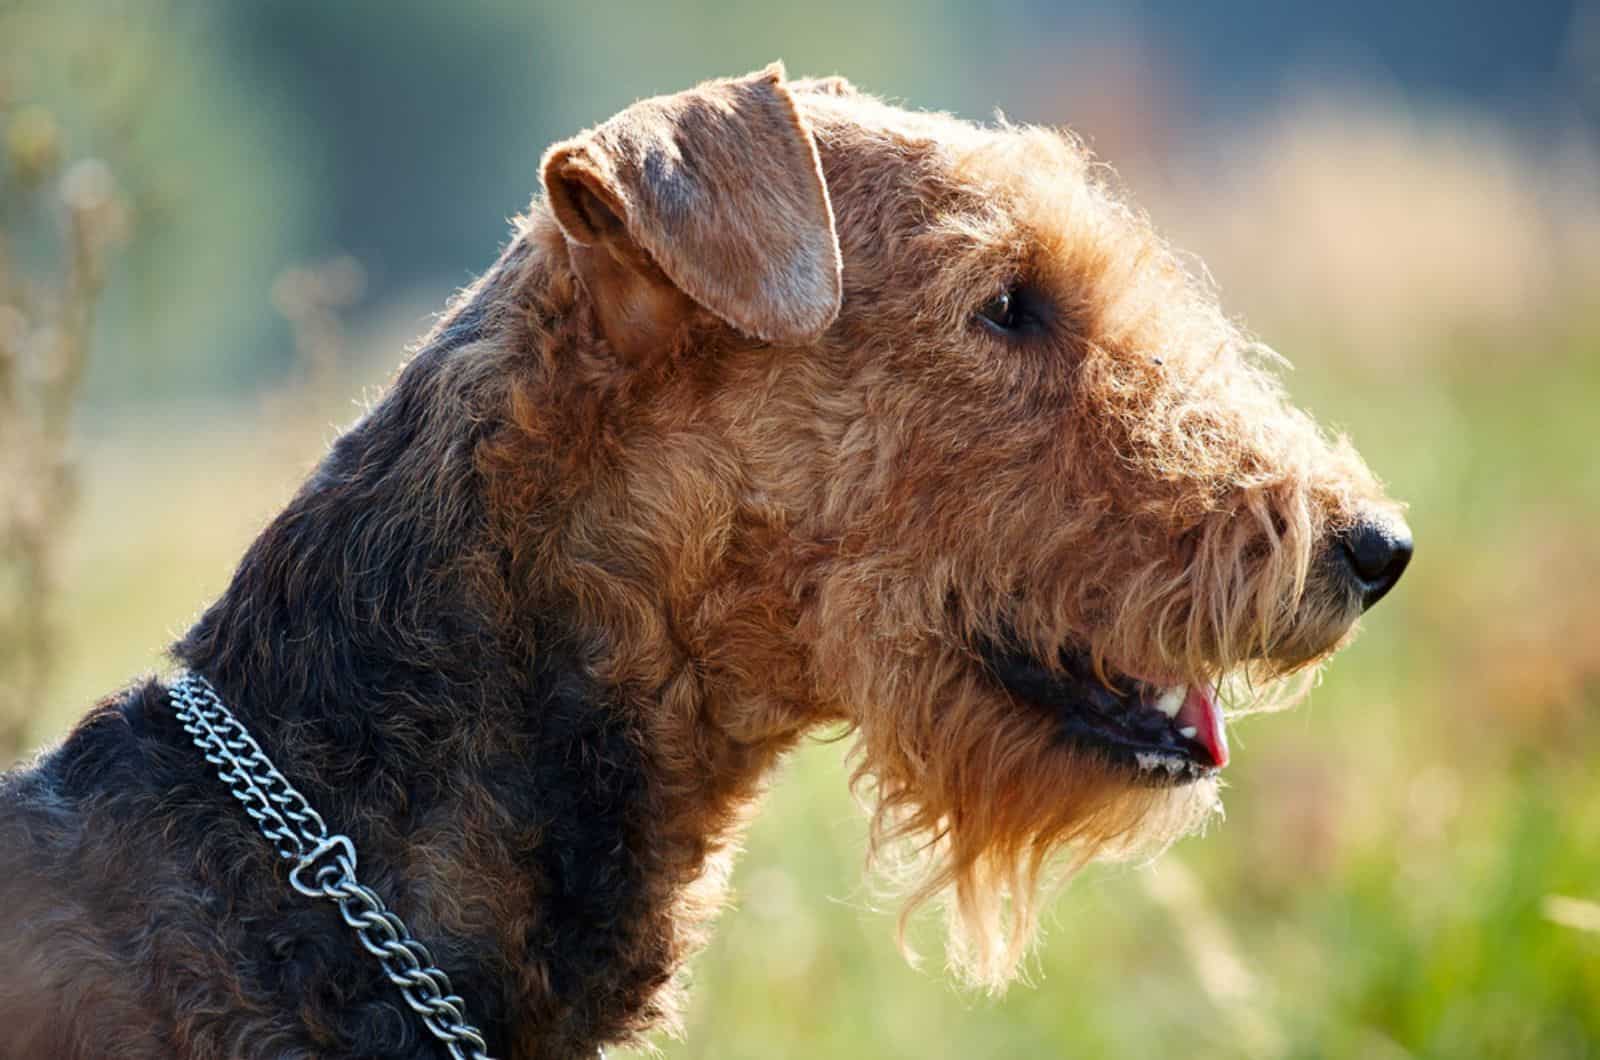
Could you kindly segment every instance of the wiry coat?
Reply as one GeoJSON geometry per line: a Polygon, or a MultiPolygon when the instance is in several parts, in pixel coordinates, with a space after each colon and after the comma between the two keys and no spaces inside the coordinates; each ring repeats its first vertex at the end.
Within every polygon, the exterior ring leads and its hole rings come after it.
{"type": "MultiPolygon", "coordinates": [[[[1338,646],[1360,608],[1319,566],[1319,541],[1383,498],[1358,458],[1288,406],[1242,339],[1137,218],[1100,184],[1079,148],[1050,132],[978,126],[889,108],[837,81],[785,83],[777,68],[642,104],[546,155],[545,191],[494,268],[457,300],[378,405],[337,443],[299,494],[251,547],[226,592],[174,649],[179,663],[208,677],[281,768],[360,852],[360,873],[430,946],[500,1057],[571,1057],[675,1023],[678,972],[719,903],[732,841],[771,766],[807,731],[827,721],[856,727],[858,780],[877,800],[877,837],[928,839],[924,897],[952,886],[961,956],[980,979],[1003,980],[1029,937],[1041,873],[1054,850],[1083,857],[1169,839],[1210,810],[1214,785],[1151,789],[1058,739],[1047,719],[997,691],[973,659],[973,638],[1002,630],[1047,656],[1069,642],[1125,673],[1213,676],[1248,666],[1281,674],[1338,646]],[[1021,274],[1052,296],[1046,339],[1014,347],[972,328],[972,310],[1021,274]]],[[[0,1052],[7,1056],[415,1056],[438,1050],[331,909],[287,888],[284,868],[181,732],[160,683],[146,682],[102,702],[68,738],[0,789],[0,1052]]]]}

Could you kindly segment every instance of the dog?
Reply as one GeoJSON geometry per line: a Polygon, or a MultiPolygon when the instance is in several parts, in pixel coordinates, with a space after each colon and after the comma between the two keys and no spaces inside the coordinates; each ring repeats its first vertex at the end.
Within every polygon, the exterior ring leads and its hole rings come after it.
{"type": "Polygon", "coordinates": [[[66,738],[1,785],[0,1042],[7,1057],[578,1057],[678,1026],[681,970],[721,904],[735,840],[774,765],[818,726],[845,726],[880,861],[913,849],[921,873],[907,904],[947,903],[952,964],[973,983],[1004,984],[1026,953],[1048,880],[1092,860],[1157,851],[1213,814],[1227,749],[1223,703],[1291,686],[1347,642],[1362,612],[1392,588],[1412,554],[1405,521],[1355,451],[1287,402],[1268,352],[1245,337],[1070,137],[1044,128],[989,126],[891,107],[839,79],[792,80],[778,67],[641,102],[545,154],[539,195],[494,266],[455,299],[374,408],[338,439],[296,496],[250,546],[228,588],[172,649],[182,676],[139,682],[99,703],[66,738]]]}

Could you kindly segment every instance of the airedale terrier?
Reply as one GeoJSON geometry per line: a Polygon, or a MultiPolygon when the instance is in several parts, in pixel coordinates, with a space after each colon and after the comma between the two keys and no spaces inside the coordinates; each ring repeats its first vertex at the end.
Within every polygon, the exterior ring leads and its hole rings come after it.
{"type": "Polygon", "coordinates": [[[1025,952],[1047,878],[1093,858],[1157,849],[1210,815],[1227,752],[1221,701],[1258,694],[1330,656],[1408,563],[1409,532],[1358,455],[1285,401],[1269,354],[1243,336],[1072,139],[1051,131],[897,110],[836,79],[788,82],[779,67],[637,104],[545,155],[542,191],[496,264],[454,302],[376,407],[339,439],[300,492],[249,548],[229,588],[173,649],[184,676],[136,685],[101,702],[61,744],[3,781],[0,1042],[5,1056],[575,1057],[675,1024],[679,971],[720,905],[735,837],[775,764],[822,724],[853,729],[856,787],[872,805],[875,852],[916,847],[924,861],[911,901],[949,899],[954,961],[979,983],[1003,983],[1025,952]]]}

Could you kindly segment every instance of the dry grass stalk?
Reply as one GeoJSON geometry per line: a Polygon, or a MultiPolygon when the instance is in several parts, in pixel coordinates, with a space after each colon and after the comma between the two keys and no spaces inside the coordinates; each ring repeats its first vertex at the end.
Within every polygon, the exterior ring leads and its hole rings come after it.
{"type": "Polygon", "coordinates": [[[108,166],[96,159],[83,159],[61,168],[61,136],[49,111],[37,106],[11,107],[0,99],[0,132],[4,148],[4,179],[0,184],[0,751],[0,764],[14,759],[25,745],[29,718],[42,697],[55,648],[50,603],[58,551],[75,504],[75,479],[70,443],[73,411],[81,396],[95,306],[103,286],[107,256],[126,234],[127,217],[108,166]],[[45,213],[57,215],[61,245],[55,277],[40,280],[13,236],[45,213]]]}

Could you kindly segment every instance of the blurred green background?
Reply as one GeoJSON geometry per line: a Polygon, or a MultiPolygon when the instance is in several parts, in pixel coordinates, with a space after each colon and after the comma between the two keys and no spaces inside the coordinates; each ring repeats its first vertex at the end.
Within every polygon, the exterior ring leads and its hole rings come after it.
{"type": "MultiPolygon", "coordinates": [[[[839,744],[809,746],[784,769],[749,839],[716,941],[698,960],[687,1041],[660,1043],[668,1057],[1600,1057],[1600,4],[1493,4],[1043,3],[608,4],[219,2],[206,5],[0,1],[0,262],[0,328],[21,351],[51,334],[4,304],[23,276],[47,289],[64,265],[56,187],[72,160],[103,159],[117,186],[116,238],[67,451],[74,485],[50,529],[50,588],[20,601],[53,621],[51,665],[27,719],[29,742],[56,739],[94,698],[160,662],[162,648],[222,586],[244,545],[289,493],[364,391],[384,381],[448,295],[494,259],[509,216],[526,206],[544,146],[646,95],[785,59],[791,74],[843,72],[862,87],[923,106],[1072,126],[1113,163],[1162,231],[1206,263],[1229,307],[1293,362],[1290,391],[1324,421],[1347,430],[1409,510],[1420,550],[1407,578],[1301,708],[1239,723],[1224,822],[1150,867],[1093,870],[1061,895],[1027,983],[999,1000],[960,992],[942,977],[935,924],[918,926],[923,967],[908,969],[893,947],[893,915],[862,878],[862,817],[846,794],[839,744]]],[[[0,480],[15,502],[33,468],[12,449],[0,480]]]]}

